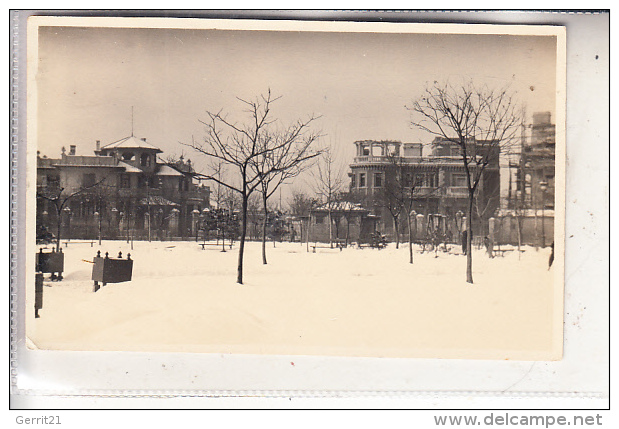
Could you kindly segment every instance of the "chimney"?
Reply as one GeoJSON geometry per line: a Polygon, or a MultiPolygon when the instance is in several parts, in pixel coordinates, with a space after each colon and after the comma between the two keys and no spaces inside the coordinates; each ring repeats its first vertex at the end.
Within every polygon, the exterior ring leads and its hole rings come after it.
{"type": "Polygon", "coordinates": [[[69,155],[73,156],[76,155],[76,145],[70,145],[69,155]]]}
{"type": "Polygon", "coordinates": [[[146,138],[144,137],[140,139],[143,141],[146,142],[146,138]]]}
{"type": "Polygon", "coordinates": [[[100,151],[100,140],[96,140],[96,151],[100,151]]]}

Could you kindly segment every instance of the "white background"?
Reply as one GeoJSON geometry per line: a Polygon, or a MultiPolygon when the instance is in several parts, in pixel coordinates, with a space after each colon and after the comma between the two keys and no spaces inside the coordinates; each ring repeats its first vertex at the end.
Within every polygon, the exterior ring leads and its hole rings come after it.
{"type": "MultiPolygon", "coordinates": [[[[567,237],[574,235],[566,250],[566,292],[571,291],[571,285],[589,285],[588,293],[567,296],[566,309],[589,307],[577,330],[566,325],[566,352],[564,360],[555,364],[544,363],[526,376],[525,389],[530,392],[574,392],[567,395],[547,394],[507,398],[498,391],[509,380],[516,381],[529,370],[531,363],[510,363],[483,361],[455,361],[355,359],[304,357],[306,372],[290,378],[290,374],[278,372],[278,362],[287,357],[210,357],[155,355],[146,361],[136,354],[107,354],[103,357],[85,353],[36,357],[20,364],[35,376],[25,384],[41,386],[37,391],[13,396],[14,408],[260,408],[521,408],[605,408],[609,400],[596,394],[608,392],[607,356],[608,352],[608,255],[607,250],[608,224],[608,94],[607,21],[601,18],[554,14],[537,17],[540,23],[553,23],[568,25],[568,94],[567,237]],[[142,375],[142,379],[128,381],[137,387],[148,386],[153,396],[173,393],[156,390],[162,375],[154,370],[163,362],[173,362],[180,374],[194,366],[219,365],[218,380],[234,389],[248,385],[254,395],[266,395],[257,390],[293,385],[296,392],[282,392],[282,398],[127,398],[37,396],[39,390],[82,385],[108,386],[106,394],[117,395],[116,386],[128,384],[109,377],[106,366],[125,365],[142,375]],[[424,392],[403,392],[402,373],[423,377],[424,392]],[[498,381],[494,390],[485,384],[481,393],[472,393],[479,390],[479,374],[493,374],[498,381]],[[341,390],[372,390],[375,382],[393,392],[357,394],[345,395],[341,390]],[[337,394],[318,390],[302,394],[298,391],[324,382],[324,388],[340,390],[337,394]],[[61,385],[45,385],[48,371],[54,372],[61,385]],[[440,393],[446,388],[455,386],[463,393],[457,395],[440,393]],[[63,387],[61,378],[70,374],[63,387]],[[601,52],[597,63],[591,60],[601,52]]],[[[266,422],[272,427],[287,421],[287,413],[230,414],[224,413],[214,414],[166,412],[136,413],[119,412],[83,413],[70,412],[12,411],[6,418],[13,426],[17,415],[38,416],[59,414],[64,424],[74,427],[124,426],[136,423],[185,426],[184,422],[192,422],[192,426],[233,426],[240,424],[261,425],[266,422]]],[[[381,426],[434,427],[431,411],[413,414],[346,414],[347,424],[360,424],[364,427],[381,426]]],[[[306,416],[295,413],[293,425],[307,423],[306,416]]],[[[321,420],[343,423],[332,414],[326,413],[321,420]]],[[[505,16],[481,14],[482,18],[505,20],[505,16]]],[[[507,13],[508,18],[519,24],[517,14],[507,13]]],[[[176,376],[166,382],[182,384],[182,379],[176,376]]],[[[611,416],[606,415],[605,426],[612,427],[611,416]]]]}

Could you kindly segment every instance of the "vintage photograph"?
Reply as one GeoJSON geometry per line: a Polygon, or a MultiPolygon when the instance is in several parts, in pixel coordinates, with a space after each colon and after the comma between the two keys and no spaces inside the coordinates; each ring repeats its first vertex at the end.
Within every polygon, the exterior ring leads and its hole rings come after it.
{"type": "Polygon", "coordinates": [[[542,26],[347,23],[186,19],[32,17],[28,24],[28,242],[26,330],[29,348],[44,350],[176,352],[532,360],[557,360],[562,358],[565,187],[565,28],[542,26]]]}

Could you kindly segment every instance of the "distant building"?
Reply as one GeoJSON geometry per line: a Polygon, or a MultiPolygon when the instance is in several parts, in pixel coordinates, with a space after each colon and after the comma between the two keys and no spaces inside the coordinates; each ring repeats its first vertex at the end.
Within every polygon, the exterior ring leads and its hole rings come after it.
{"type": "MultiPolygon", "coordinates": [[[[99,235],[99,224],[104,238],[119,238],[131,235],[137,238],[147,238],[150,233],[152,239],[171,237],[186,237],[194,234],[196,218],[203,209],[210,207],[210,188],[194,182],[195,172],[190,160],[185,161],[182,157],[174,162],[165,163],[158,159],[161,150],[143,139],[130,136],[102,147],[97,140],[94,155],[77,155],[77,146],[71,145],[68,154],[64,147],[60,158],[54,159],[37,154],[37,193],[51,195],[63,191],[63,196],[78,192],[76,196],[68,200],[61,216],[61,221],[64,237],[79,238],[93,238],[99,235]]],[[[43,198],[37,198],[37,227],[43,226],[55,232],[51,225],[56,225],[56,214],[51,202],[43,198]]]]}
{"type": "Polygon", "coordinates": [[[328,242],[330,237],[334,240],[345,241],[347,244],[353,242],[367,242],[370,236],[376,229],[377,217],[373,215],[366,209],[357,203],[341,201],[322,204],[312,209],[308,219],[304,220],[310,224],[306,228],[309,241],[328,242]],[[329,216],[331,216],[332,223],[330,231],[329,227],[329,216]]]}
{"type": "Polygon", "coordinates": [[[520,145],[520,150],[510,162],[510,170],[506,210],[502,210],[503,224],[508,216],[517,219],[517,223],[508,229],[513,232],[504,232],[506,242],[514,242],[514,230],[520,242],[544,247],[554,242],[555,156],[555,125],[551,123],[551,112],[538,112],[533,114],[532,124],[524,125],[520,145]]]}
{"type": "MultiPolygon", "coordinates": [[[[407,183],[416,183],[413,201],[413,209],[416,213],[426,216],[434,214],[444,215],[450,221],[451,229],[456,229],[455,219],[458,212],[466,213],[468,197],[467,180],[459,146],[455,143],[445,139],[435,138],[430,145],[430,154],[424,157],[422,143],[403,143],[399,141],[375,141],[369,140],[356,142],[356,155],[350,167],[350,189],[366,207],[372,207],[373,214],[380,217],[379,225],[383,232],[389,235],[393,233],[393,224],[391,214],[380,203],[380,194],[390,179],[400,167],[404,170],[403,175],[407,183]]],[[[493,146],[489,149],[495,152],[489,157],[490,163],[485,169],[479,184],[475,204],[476,221],[487,219],[493,215],[499,206],[500,173],[499,168],[499,146],[493,146]]],[[[471,142],[471,151],[482,146],[479,142],[471,142]]],[[[402,213],[402,227],[405,223],[406,213],[402,213]]]]}
{"type": "Polygon", "coordinates": [[[518,167],[517,182],[518,195],[521,201],[520,208],[537,210],[546,209],[554,210],[555,182],[555,125],[551,123],[551,112],[539,112],[533,114],[533,122],[530,127],[531,131],[530,139],[523,141],[521,157],[518,167]]]}

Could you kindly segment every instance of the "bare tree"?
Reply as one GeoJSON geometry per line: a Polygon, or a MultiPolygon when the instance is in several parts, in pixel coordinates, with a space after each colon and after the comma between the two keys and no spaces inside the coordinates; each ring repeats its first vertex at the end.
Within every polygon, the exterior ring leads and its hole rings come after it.
{"type": "Polygon", "coordinates": [[[414,172],[399,154],[391,154],[389,157],[390,167],[387,171],[384,183],[377,196],[377,200],[378,204],[386,208],[392,216],[394,223],[394,229],[396,240],[396,248],[399,248],[400,217],[404,214],[408,231],[409,263],[413,264],[413,236],[414,234],[411,215],[416,199],[416,192],[417,188],[424,185],[416,178],[414,172]]]}
{"type": "Polygon", "coordinates": [[[466,282],[473,283],[472,270],[472,225],[473,207],[477,189],[487,166],[498,161],[500,150],[511,146],[519,130],[520,124],[519,109],[514,94],[507,88],[494,89],[484,85],[477,85],[471,82],[457,86],[435,83],[426,88],[422,96],[413,101],[407,108],[411,113],[411,125],[430,134],[454,143],[458,145],[465,173],[468,193],[467,254],[466,282]]]}
{"type": "Polygon", "coordinates": [[[261,148],[260,154],[251,160],[251,165],[253,173],[261,177],[259,191],[261,195],[264,214],[262,229],[262,258],[263,264],[267,264],[266,251],[266,237],[268,218],[268,200],[284,182],[297,176],[309,166],[308,162],[322,153],[312,150],[312,145],[319,138],[319,134],[312,131],[309,127],[317,118],[311,117],[305,121],[299,120],[285,129],[266,132],[260,142],[261,148]]]}
{"type": "Polygon", "coordinates": [[[107,179],[105,177],[97,182],[88,186],[85,186],[71,192],[62,187],[47,187],[40,191],[37,191],[37,198],[43,199],[49,201],[55,210],[56,220],[56,251],[60,251],[61,237],[61,218],[63,210],[69,201],[78,196],[87,192],[88,191],[97,187],[107,179]]]}
{"type": "Polygon", "coordinates": [[[300,224],[300,241],[302,244],[305,238],[309,239],[309,220],[311,211],[317,204],[316,200],[311,197],[301,190],[296,189],[292,191],[292,195],[288,202],[289,213],[293,216],[303,218],[304,216],[308,218],[307,230],[304,230],[302,220],[300,224]]]}
{"type": "Polygon", "coordinates": [[[296,216],[308,216],[312,206],[314,202],[307,194],[295,188],[292,192],[288,205],[291,215],[296,216]]]}
{"type": "Polygon", "coordinates": [[[316,168],[311,171],[311,175],[313,179],[312,187],[317,195],[325,202],[327,206],[329,226],[329,245],[333,248],[333,219],[332,214],[333,208],[333,204],[336,200],[337,195],[343,191],[344,185],[344,175],[343,168],[337,165],[330,145],[323,150],[316,164],[316,168]]]}
{"type": "Polygon", "coordinates": [[[84,190],[84,193],[91,194],[95,201],[96,209],[95,216],[96,214],[98,244],[101,245],[102,241],[103,219],[107,217],[108,225],[108,229],[110,223],[109,214],[106,209],[106,204],[113,199],[117,190],[117,186],[111,186],[104,183],[103,180],[99,184],[91,189],[84,190]]]}
{"type": "MultiPolygon", "coordinates": [[[[205,126],[206,134],[202,142],[193,141],[189,146],[212,161],[223,164],[228,170],[232,177],[223,178],[217,174],[200,174],[199,177],[212,181],[239,195],[241,200],[241,225],[237,272],[237,283],[243,284],[243,261],[247,228],[248,198],[261,184],[264,177],[278,173],[280,166],[274,166],[266,171],[258,171],[253,167],[256,162],[270,153],[281,150],[290,143],[290,139],[282,139],[270,144],[265,143],[272,138],[271,126],[274,121],[272,117],[272,105],[279,98],[273,98],[270,90],[265,94],[261,95],[252,100],[237,98],[245,107],[245,112],[249,118],[245,123],[238,123],[230,119],[222,111],[216,112],[207,112],[208,119],[200,122],[205,126]]],[[[315,118],[311,117],[308,121],[299,121],[297,126],[304,130],[315,118]]]]}
{"type": "Polygon", "coordinates": [[[407,206],[408,194],[408,185],[406,182],[406,175],[404,162],[400,156],[392,153],[388,158],[391,167],[386,170],[384,182],[382,187],[376,195],[376,203],[380,206],[384,207],[390,213],[393,220],[395,240],[396,240],[396,249],[399,249],[400,216],[405,210],[407,206]]]}

